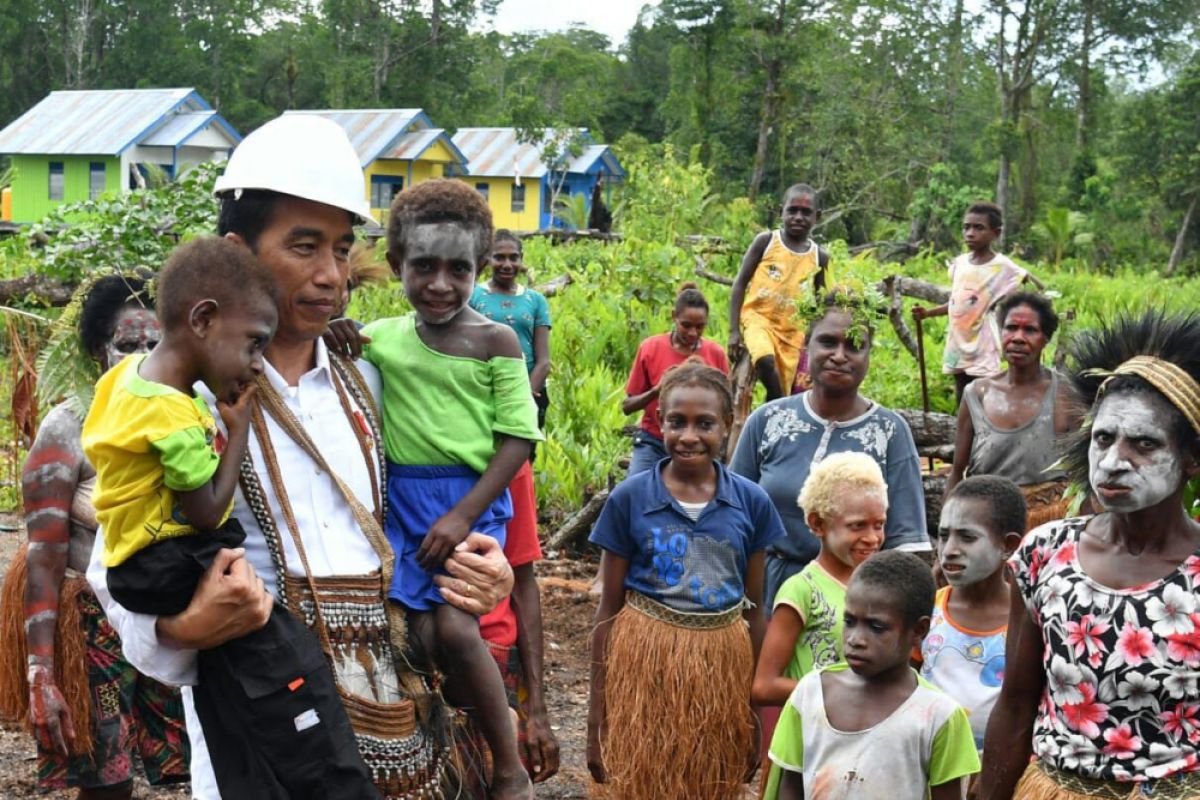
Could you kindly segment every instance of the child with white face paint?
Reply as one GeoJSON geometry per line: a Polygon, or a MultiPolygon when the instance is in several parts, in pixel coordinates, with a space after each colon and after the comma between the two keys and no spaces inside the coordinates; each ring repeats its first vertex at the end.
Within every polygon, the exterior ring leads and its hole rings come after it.
{"type": "Polygon", "coordinates": [[[1010,480],[995,476],[972,476],[955,486],[943,507],[936,542],[939,565],[949,585],[938,591],[929,631],[920,648],[921,676],[967,708],[976,747],[982,749],[988,718],[998,696],[1005,669],[1006,634],[1009,609],[1009,591],[1004,564],[1019,543],[1025,529],[1026,505],[1021,489],[1010,480]]]}

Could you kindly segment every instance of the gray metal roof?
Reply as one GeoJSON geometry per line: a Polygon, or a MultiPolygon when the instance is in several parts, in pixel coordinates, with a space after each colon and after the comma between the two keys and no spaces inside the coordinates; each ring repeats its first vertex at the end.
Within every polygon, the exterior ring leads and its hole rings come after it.
{"type": "MultiPolygon", "coordinates": [[[[496,177],[520,175],[529,178],[540,178],[548,171],[542,160],[541,148],[533,143],[519,141],[516,128],[461,128],[452,139],[468,160],[467,174],[471,176],[496,177]]],[[[568,129],[563,132],[569,135],[581,134],[587,143],[580,154],[571,159],[566,171],[574,173],[587,172],[597,159],[601,158],[610,150],[607,145],[595,144],[585,129],[568,129]]]]}
{"type": "MultiPolygon", "coordinates": [[[[295,110],[283,112],[287,114],[311,114],[329,119],[341,126],[350,139],[360,160],[360,164],[364,169],[384,153],[394,147],[401,136],[410,131],[432,128],[432,124],[421,109],[339,109],[335,110],[295,110]]],[[[388,155],[389,158],[402,158],[388,155]]]]}
{"type": "Polygon", "coordinates": [[[217,115],[215,111],[196,111],[171,115],[164,124],[147,137],[141,140],[139,144],[147,146],[155,146],[174,147],[183,143],[193,135],[211,122],[217,115]]]}
{"type": "Polygon", "coordinates": [[[175,111],[192,112],[209,111],[210,107],[190,88],[166,89],[116,90],[77,90],[53,92],[0,132],[0,153],[11,154],[118,155],[161,125],[175,111]]]}

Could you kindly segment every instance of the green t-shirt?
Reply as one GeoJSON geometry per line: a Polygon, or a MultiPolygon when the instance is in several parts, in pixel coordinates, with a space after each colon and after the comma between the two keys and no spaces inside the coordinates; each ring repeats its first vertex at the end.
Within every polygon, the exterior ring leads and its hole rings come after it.
{"type": "Polygon", "coordinates": [[[436,352],[422,342],[415,328],[415,316],[411,315],[374,321],[363,328],[361,333],[373,340],[364,347],[363,358],[378,367],[382,376],[385,453],[392,463],[410,466],[465,465],[482,474],[495,453],[499,434],[535,441],[543,438],[537,426],[537,415],[523,358],[495,357],[486,361],[436,352]]]}
{"type": "Polygon", "coordinates": [[[799,613],[804,626],[797,640],[793,656],[783,675],[797,681],[813,670],[831,666],[842,661],[843,612],[845,603],[846,586],[833,577],[815,561],[811,561],[801,571],[784,582],[776,594],[774,608],[786,605],[799,613]]]}
{"type": "MultiPolygon", "coordinates": [[[[804,775],[805,797],[812,797],[819,787],[821,800],[854,800],[863,796],[863,789],[886,786],[891,796],[898,798],[927,798],[931,787],[958,780],[980,771],[980,762],[965,709],[917,675],[917,685],[910,697],[887,717],[866,730],[849,732],[838,730],[829,722],[822,686],[822,674],[840,672],[849,668],[843,664],[811,673],[799,682],[783,709],[770,746],[771,770],[764,799],[776,800],[783,769],[804,775]]],[[[862,703],[871,701],[864,695],[862,703]]]]}

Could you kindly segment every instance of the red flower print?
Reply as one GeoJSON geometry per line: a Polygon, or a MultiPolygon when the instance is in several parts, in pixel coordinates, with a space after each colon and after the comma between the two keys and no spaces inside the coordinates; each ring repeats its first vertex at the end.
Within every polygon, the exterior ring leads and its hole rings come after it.
{"type": "Polygon", "coordinates": [[[1181,662],[1190,667],[1200,666],[1200,626],[1189,634],[1175,634],[1167,636],[1167,649],[1169,657],[1175,661],[1181,662]]]}
{"type": "Polygon", "coordinates": [[[1163,728],[1167,733],[1176,738],[1190,737],[1200,730],[1200,721],[1197,717],[1197,705],[1180,704],[1173,709],[1162,712],[1160,716],[1164,723],[1163,728]]]}
{"type": "Polygon", "coordinates": [[[1142,746],[1142,739],[1133,734],[1129,724],[1123,724],[1115,728],[1106,730],[1103,735],[1104,739],[1107,743],[1102,751],[1106,755],[1121,759],[1131,759],[1142,746]]]}
{"type": "Polygon", "coordinates": [[[1182,564],[1182,572],[1195,581],[1200,579],[1200,557],[1192,555],[1182,564]]]}
{"type": "Polygon", "coordinates": [[[1155,652],[1152,633],[1149,629],[1136,626],[1127,621],[1118,635],[1116,648],[1126,664],[1133,667],[1139,666],[1155,652]]]}
{"type": "Polygon", "coordinates": [[[1086,652],[1091,655],[1096,655],[1104,651],[1103,642],[1098,638],[1110,629],[1111,625],[1101,622],[1097,622],[1092,614],[1084,614],[1078,622],[1070,621],[1066,622],[1066,641],[1068,645],[1073,646],[1075,656],[1080,657],[1086,652]]]}
{"type": "Polygon", "coordinates": [[[1083,695],[1083,700],[1078,704],[1063,704],[1063,715],[1068,726],[1089,738],[1094,739],[1100,737],[1100,730],[1097,724],[1105,721],[1108,717],[1108,705],[1101,703],[1095,702],[1096,690],[1093,684],[1089,682],[1083,682],[1078,685],[1079,692],[1083,695]]]}
{"type": "Polygon", "coordinates": [[[1054,562],[1061,565],[1070,563],[1075,557],[1075,542],[1067,542],[1056,551],[1053,557],[1054,562]]]}

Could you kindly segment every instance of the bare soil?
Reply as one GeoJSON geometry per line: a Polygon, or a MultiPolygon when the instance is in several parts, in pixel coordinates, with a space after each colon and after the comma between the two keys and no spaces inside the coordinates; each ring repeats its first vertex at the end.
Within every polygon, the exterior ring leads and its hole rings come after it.
{"type": "MultiPolygon", "coordinates": [[[[582,800],[587,797],[590,781],[585,760],[588,677],[588,642],[596,599],[586,591],[595,572],[595,563],[566,559],[550,559],[539,564],[538,573],[542,588],[545,643],[545,667],[546,693],[551,722],[561,748],[561,767],[558,775],[537,786],[536,798],[548,800],[582,800]]],[[[33,739],[26,731],[15,727],[0,728],[0,798],[15,800],[19,798],[44,798],[48,800],[69,800],[75,797],[75,791],[41,791],[36,788],[36,760],[33,739]]],[[[24,538],[20,516],[0,513],[0,577],[6,571],[10,560],[24,538]]],[[[159,789],[150,787],[140,775],[135,784],[134,797],[158,800],[182,800],[191,796],[187,784],[159,789]]]]}

